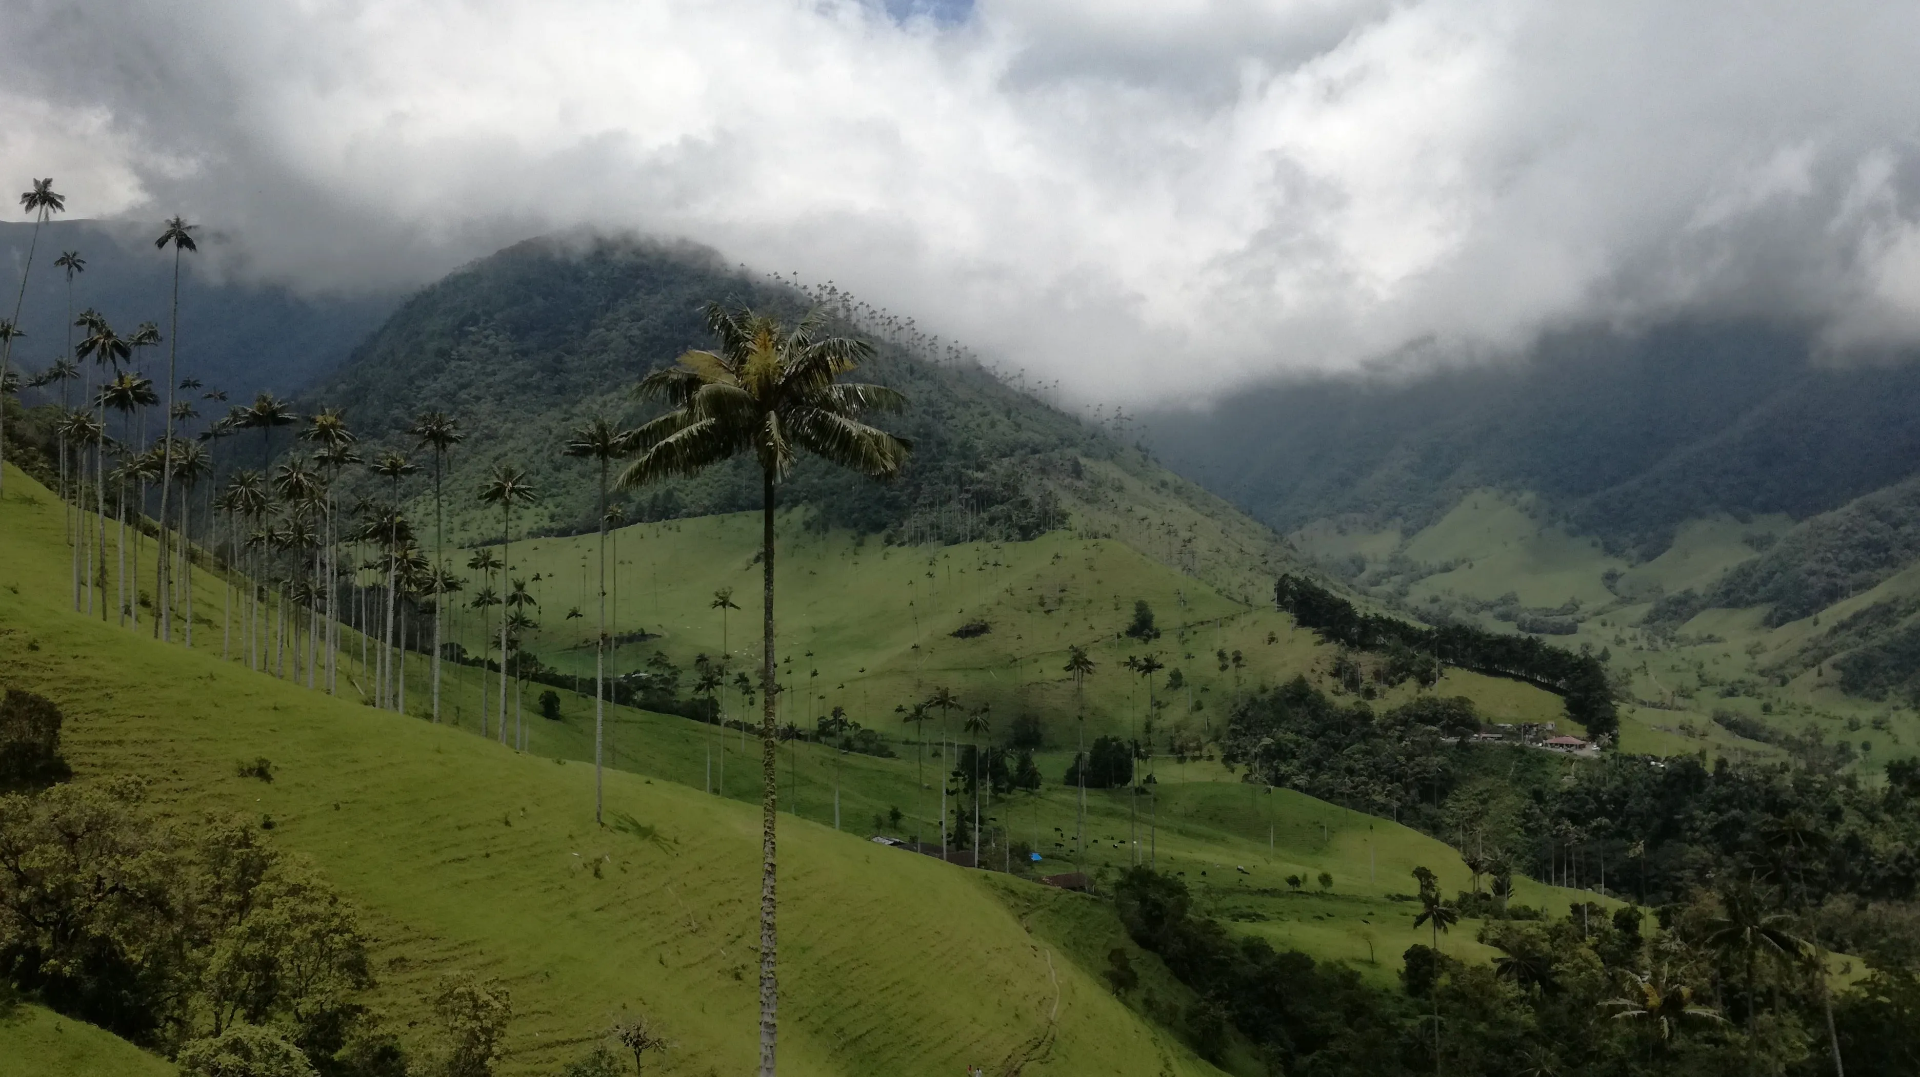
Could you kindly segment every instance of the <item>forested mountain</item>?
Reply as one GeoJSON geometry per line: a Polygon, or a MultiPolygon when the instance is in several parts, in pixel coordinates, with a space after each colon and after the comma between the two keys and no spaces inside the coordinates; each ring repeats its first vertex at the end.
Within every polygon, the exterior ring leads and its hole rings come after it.
{"type": "MultiPolygon", "coordinates": [[[[182,256],[179,373],[237,396],[265,389],[283,393],[300,390],[337,365],[395,307],[398,297],[380,292],[353,296],[303,295],[279,285],[247,283],[216,274],[215,266],[227,266],[218,234],[197,233],[201,251],[182,256]]],[[[65,250],[79,252],[85,268],[72,279],[72,310],[97,309],[122,335],[130,335],[138,324],[152,320],[165,333],[169,329],[173,252],[153,246],[161,226],[55,219],[41,230],[20,318],[26,336],[15,344],[12,363],[30,375],[47,367],[67,346],[68,281],[65,272],[53,263],[65,250]]],[[[12,282],[24,264],[33,227],[30,223],[0,223],[0,260],[12,282]]],[[[145,353],[152,376],[151,360],[164,349],[145,353]]],[[[0,315],[11,317],[11,304],[0,315]]]]}
{"type": "Polygon", "coordinates": [[[1557,517],[1577,533],[1598,536],[1611,551],[1647,559],[1664,551],[1682,522],[1711,515],[1783,513],[1798,519],[1831,509],[1920,471],[1920,367],[1910,364],[1833,367],[1818,363],[1810,336],[1787,326],[1680,324],[1635,333],[1571,332],[1548,338],[1518,362],[1449,370],[1405,380],[1327,380],[1280,385],[1241,393],[1204,413],[1157,413],[1142,420],[1148,441],[1169,467],[1201,481],[1283,532],[1321,518],[1349,515],[1377,524],[1398,520],[1408,533],[1434,521],[1471,489],[1495,486],[1542,495],[1557,517]]]}
{"type": "MultiPolygon", "coordinates": [[[[453,454],[445,480],[450,527],[471,540],[491,537],[500,524],[470,496],[490,468],[505,460],[527,469],[540,496],[526,518],[535,531],[572,532],[592,529],[596,493],[592,469],[561,454],[570,431],[595,414],[634,424],[651,414],[631,396],[638,379],[691,348],[712,346],[700,310],[711,299],[765,307],[792,319],[817,302],[835,313],[836,330],[871,339],[878,351],[856,376],[902,390],[912,407],[880,423],[914,442],[913,460],[901,480],[885,486],[805,460],[782,490],[782,504],[810,508],[817,523],[905,541],[1027,538],[1070,523],[1082,533],[1126,538],[1142,550],[1244,596],[1262,595],[1284,550],[1274,534],[1112,436],[1006,384],[973,360],[840,293],[812,294],[727,266],[716,253],[691,244],[579,235],[530,240],[469,265],[411,297],[333,373],[302,395],[301,408],[341,407],[364,442],[414,450],[406,431],[417,414],[438,410],[453,416],[470,438],[453,454]]],[[[615,496],[630,519],[655,520],[758,508],[760,482],[744,458],[693,479],[615,496]]]]}

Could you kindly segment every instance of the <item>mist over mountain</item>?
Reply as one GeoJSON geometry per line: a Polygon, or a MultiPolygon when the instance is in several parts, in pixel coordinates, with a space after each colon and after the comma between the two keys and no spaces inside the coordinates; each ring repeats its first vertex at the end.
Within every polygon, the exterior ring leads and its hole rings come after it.
{"type": "MultiPolygon", "coordinates": [[[[246,281],[227,260],[220,236],[201,232],[199,253],[187,253],[181,263],[179,375],[200,379],[208,389],[225,389],[236,397],[265,389],[283,394],[303,389],[344,360],[355,345],[393,310],[402,294],[389,288],[348,295],[302,294],[282,285],[246,281]]],[[[162,229],[137,223],[55,219],[41,229],[20,318],[26,336],[14,345],[12,363],[30,373],[44,369],[67,348],[68,283],[64,270],[53,265],[64,250],[78,251],[86,265],[72,282],[71,310],[96,309],[125,336],[142,322],[152,321],[168,333],[174,252],[156,250],[152,241],[162,229]]],[[[34,227],[29,223],[0,223],[0,263],[12,281],[24,266],[34,227]]],[[[142,366],[158,382],[164,380],[164,345],[141,356],[142,366]]],[[[12,314],[10,302],[0,317],[12,314]]]]}
{"type": "Polygon", "coordinates": [[[1833,508],[1920,471],[1920,367],[1910,363],[1829,367],[1817,360],[1815,335],[1789,325],[1679,323],[1633,333],[1594,330],[1556,334],[1515,362],[1443,371],[1404,380],[1329,379],[1275,384],[1228,399],[1210,410],[1152,412],[1140,419],[1146,441],[1169,467],[1208,486],[1283,533],[1320,518],[1349,517],[1378,526],[1397,521],[1408,533],[1429,524],[1474,488],[1507,488],[1540,494],[1563,526],[1602,539],[1610,551],[1647,559],[1665,550],[1681,522],[1709,515],[1783,513],[1798,520],[1833,508]]]}

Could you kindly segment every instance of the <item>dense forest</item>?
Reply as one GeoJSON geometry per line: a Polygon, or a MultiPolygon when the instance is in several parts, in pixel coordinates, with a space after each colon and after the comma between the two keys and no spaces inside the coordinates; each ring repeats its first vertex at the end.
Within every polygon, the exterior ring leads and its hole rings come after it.
{"type": "MultiPolygon", "coordinates": [[[[450,458],[449,489],[469,489],[498,460],[519,462],[543,497],[531,510],[535,530],[574,532],[592,528],[594,492],[588,473],[560,455],[566,432],[598,413],[628,425],[650,415],[631,398],[637,380],[689,349],[711,345],[700,305],[717,295],[794,317],[809,305],[822,304],[850,331],[874,341],[878,353],[862,366],[862,377],[902,391],[914,405],[891,425],[914,445],[913,466],[896,482],[879,487],[838,469],[807,461],[782,485],[783,504],[810,506],[818,523],[910,542],[1029,538],[1065,522],[1062,510],[1046,489],[1046,480],[1079,478],[1079,458],[1112,459],[1124,453],[1116,440],[1002,381],[960,350],[831,288],[809,291],[735,271],[706,248],[644,240],[562,239],[529,240],[465,268],[414,296],[309,397],[347,411],[364,441],[406,445],[406,428],[422,410],[443,410],[487,437],[470,441],[450,458]]],[[[635,496],[621,495],[624,514],[631,520],[665,519],[758,508],[760,494],[757,476],[742,460],[635,496]]]]}
{"type": "Polygon", "coordinates": [[[1594,1074],[1831,1072],[1832,1027],[1851,1073],[1909,1074],[1920,1060],[1920,855],[1920,769],[1908,762],[1889,764],[1885,785],[1863,781],[1846,768],[1851,758],[1813,734],[1781,740],[1789,758],[1768,764],[1614,755],[1580,762],[1523,747],[1474,744],[1467,735],[1481,726],[1470,702],[1429,697],[1377,714],[1363,700],[1344,704],[1298,679],[1239,701],[1221,738],[1223,758],[1257,780],[1397,818],[1454,844],[1472,876],[1473,889],[1447,897],[1424,875],[1409,899],[1438,932],[1466,916],[1485,921],[1477,937],[1502,953],[1490,967],[1461,963],[1426,945],[1408,950],[1402,996],[1367,989],[1353,972],[1232,935],[1196,912],[1180,881],[1137,870],[1116,886],[1121,912],[1137,942],[1159,954],[1202,999],[1181,1017],[1190,1037],[1218,1056],[1234,1032],[1252,1042],[1267,1063],[1288,1073],[1391,1074],[1433,1072],[1594,1074]],[[1564,915],[1511,902],[1511,876],[1518,871],[1628,903],[1619,907],[1575,903],[1564,915]],[[1843,991],[1817,972],[1837,950],[1865,962],[1865,973],[1843,991]]]}

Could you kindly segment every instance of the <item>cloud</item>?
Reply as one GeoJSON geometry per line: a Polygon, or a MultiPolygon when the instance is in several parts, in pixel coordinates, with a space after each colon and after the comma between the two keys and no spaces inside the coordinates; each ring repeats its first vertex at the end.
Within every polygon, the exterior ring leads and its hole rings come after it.
{"type": "Polygon", "coordinates": [[[1707,315],[1791,317],[1824,326],[1833,347],[1900,345],[1920,335],[1920,8],[1876,2],[1531,3],[1449,0],[1208,3],[1203,0],[579,0],[563,5],[502,0],[24,1],[0,46],[6,80],[0,175],[58,175],[75,216],[190,214],[228,236],[232,270],[331,290],[413,284],[528,234],[586,224],[688,236],[758,268],[829,280],[1084,398],[1133,403],[1202,398],[1274,372],[1349,369],[1407,356],[1488,355],[1566,323],[1707,315]]]}

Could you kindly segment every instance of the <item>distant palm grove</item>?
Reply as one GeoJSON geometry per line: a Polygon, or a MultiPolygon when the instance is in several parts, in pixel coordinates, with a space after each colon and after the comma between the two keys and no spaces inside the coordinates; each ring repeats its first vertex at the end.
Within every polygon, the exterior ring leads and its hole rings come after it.
{"type": "MultiPolygon", "coordinates": [[[[1491,739],[1473,700],[1432,692],[1448,666],[1553,692],[1587,731],[1613,742],[1621,726],[1604,662],[1529,638],[1417,626],[1358,610],[1334,591],[1272,565],[1277,608],[1327,648],[1334,679],[1318,687],[1302,670],[1240,686],[1248,654],[1191,642],[1143,600],[1111,596],[1124,628],[1097,636],[1141,651],[1103,666],[1083,638],[1031,675],[1071,685],[1071,763],[1059,777],[1074,819],[1016,844],[1010,808],[994,836],[993,797],[1040,790],[1038,717],[999,715],[945,684],[896,708],[917,802],[874,820],[885,841],[970,866],[1085,855],[1090,789],[1125,796],[1124,872],[1055,877],[1058,887],[1094,891],[1117,926],[1100,978],[1113,994],[1220,1070],[1237,1074],[1446,1075],[1883,1074],[1920,1073],[1920,767],[1888,767],[1886,784],[1864,782],[1816,737],[1782,740],[1777,758],[1731,761],[1584,751],[1575,760],[1491,739]],[[1226,767],[1235,804],[1290,791],[1350,810],[1369,873],[1378,832],[1401,822],[1452,845],[1470,885],[1451,897],[1422,865],[1389,897],[1422,933],[1391,990],[1342,965],[1231,931],[1196,902],[1201,879],[1161,867],[1161,781],[1192,760],[1226,767]],[[1088,683],[1143,697],[1141,729],[1087,741],[1088,683]],[[1564,912],[1515,900],[1527,874],[1581,894],[1564,912]],[[1479,920],[1480,960],[1442,952],[1462,918],[1479,920]],[[937,800],[927,779],[928,721],[939,725],[937,800]],[[1194,669],[1230,679],[1210,702],[1196,695],[1194,669]],[[1410,683],[1411,701],[1371,702],[1410,683]]],[[[779,723],[782,695],[820,675],[783,662],[776,570],[795,550],[776,541],[776,515],[804,479],[826,525],[856,520],[886,548],[1046,536],[1066,510],[1017,481],[1020,464],[941,465],[976,484],[936,517],[919,505],[855,503],[842,484],[857,480],[892,498],[935,447],[905,428],[917,411],[937,431],[951,402],[854,379],[877,353],[842,308],[708,296],[699,313],[710,346],[636,358],[613,407],[545,432],[543,456],[498,449],[493,431],[449,406],[408,407],[398,433],[364,437],[345,407],[203,384],[180,328],[180,273],[199,252],[198,225],[175,215],[151,235],[173,283],[147,322],[117,326],[86,303],[86,251],[40,252],[38,228],[67,208],[51,180],[35,180],[19,202],[36,225],[10,318],[0,320],[0,396],[39,391],[41,406],[0,408],[0,453],[58,493],[68,565],[59,600],[73,615],[204,652],[303,688],[434,723],[457,720],[450,696],[480,703],[456,715],[481,736],[523,752],[533,741],[526,711],[557,720],[568,686],[591,698],[594,826],[643,830],[604,803],[617,707],[678,708],[708,737],[758,735],[759,876],[737,882],[756,902],[757,1025],[752,1031],[761,1077],[776,1074],[780,1030],[779,749],[814,732],[779,723]],[[648,632],[618,620],[619,531],[643,491],[665,518],[682,488],[724,472],[758,512],[758,604],[731,586],[701,593],[698,614],[720,625],[721,657],[698,657],[689,702],[664,651],[649,672],[615,670],[619,646],[648,632]],[[544,530],[592,536],[576,607],[549,614],[528,551],[556,472],[591,490],[591,510],[551,513],[544,530]],[[544,618],[592,625],[594,676],[566,677],[528,649],[544,618]],[[35,268],[63,276],[65,340],[32,341],[17,329],[35,268]],[[751,671],[723,643],[755,617],[761,646],[751,671]],[[724,718],[725,699],[760,708],[758,723],[724,718]],[[24,376],[17,354],[29,346],[48,362],[24,376]]],[[[449,1046],[430,1058],[342,1030],[369,1025],[365,944],[311,868],[253,847],[267,839],[229,829],[172,845],[130,823],[134,784],[64,792],[52,704],[9,693],[5,720],[37,731],[45,750],[0,777],[0,899],[14,892],[71,818],[113,818],[118,839],[214,900],[182,901],[169,969],[141,967],[107,929],[73,947],[0,900],[0,976],[152,1046],[196,1076],[488,1077],[512,1003],[497,981],[449,982],[431,1003],[449,1046]],[[258,898],[346,939],[305,986],[261,971],[283,937],[240,956],[218,946],[220,900],[245,905],[257,892],[226,894],[216,869],[254,855],[258,898]],[[210,1036],[181,1033],[185,981],[223,985],[210,1036]]],[[[1127,537],[1198,577],[1199,542],[1149,520],[1127,537]]],[[[841,753],[895,754],[837,705],[816,727],[841,753]]],[[[638,1073],[673,1043],[641,1015],[615,1028],[638,1073]]],[[[1335,900],[1349,879],[1288,876],[1286,893],[1335,900]]],[[[1079,478],[1081,458],[1056,446],[1031,458],[1079,478]]],[[[570,1077],[630,1072],[603,1049],[570,1077]]],[[[1211,869],[1243,885],[1222,829],[1211,869]]],[[[940,640],[1000,639],[975,616],[940,640]]],[[[1068,621],[1064,584],[1035,614],[1068,621]]],[[[1043,1043],[994,1072],[1009,1077],[1044,1056],[1043,1043]]],[[[241,776],[272,782],[271,761],[241,761],[241,776]]]]}

